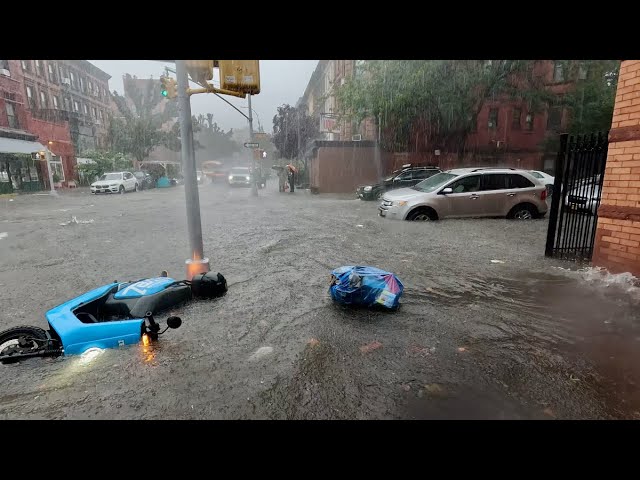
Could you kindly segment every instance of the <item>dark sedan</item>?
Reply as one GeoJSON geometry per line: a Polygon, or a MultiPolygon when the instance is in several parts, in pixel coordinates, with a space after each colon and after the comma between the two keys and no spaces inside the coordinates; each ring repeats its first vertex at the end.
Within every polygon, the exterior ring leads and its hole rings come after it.
{"type": "Polygon", "coordinates": [[[359,186],[356,191],[356,196],[363,200],[375,200],[381,198],[386,191],[413,186],[422,181],[442,171],[436,167],[406,167],[402,169],[395,171],[390,175],[377,184],[359,186]]]}
{"type": "Polygon", "coordinates": [[[155,182],[150,174],[142,171],[137,171],[132,173],[137,179],[140,190],[144,190],[156,187],[155,186],[155,182]]]}

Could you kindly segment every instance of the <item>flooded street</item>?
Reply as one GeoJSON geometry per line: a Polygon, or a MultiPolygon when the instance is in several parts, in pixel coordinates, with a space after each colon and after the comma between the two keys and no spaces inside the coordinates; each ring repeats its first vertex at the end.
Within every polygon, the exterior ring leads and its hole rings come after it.
{"type": "MultiPolygon", "coordinates": [[[[314,196],[304,191],[279,195],[274,180],[253,199],[248,189],[230,189],[225,185],[200,185],[204,249],[213,270],[224,274],[229,284],[228,295],[213,301],[197,300],[174,312],[183,318],[183,326],[162,336],[157,344],[104,351],[93,359],[76,356],[29,360],[0,367],[0,418],[104,419],[640,419],[640,287],[631,279],[544,257],[547,220],[509,221],[502,219],[446,220],[426,223],[390,221],[377,216],[377,204],[340,196],[314,196]],[[406,287],[399,311],[391,313],[345,308],[334,304],[328,294],[330,270],[343,265],[371,265],[397,274],[406,287]]],[[[64,193],[58,198],[33,195],[17,196],[13,202],[0,198],[0,260],[0,330],[19,325],[46,327],[44,311],[99,285],[157,275],[164,268],[175,278],[183,278],[188,249],[183,187],[95,197],[83,191],[64,193]],[[62,225],[74,216],[94,223],[62,225]]]]}

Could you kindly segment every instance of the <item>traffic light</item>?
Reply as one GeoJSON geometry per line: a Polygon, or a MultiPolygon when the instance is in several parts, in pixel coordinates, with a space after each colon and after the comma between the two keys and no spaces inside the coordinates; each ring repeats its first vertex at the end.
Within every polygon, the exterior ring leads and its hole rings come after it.
{"type": "Polygon", "coordinates": [[[262,153],[262,158],[267,158],[267,152],[263,150],[262,153]]]}
{"type": "Polygon", "coordinates": [[[177,84],[176,80],[171,78],[167,76],[160,76],[161,84],[161,92],[162,96],[166,97],[171,99],[177,97],[177,84]]]}
{"type": "Polygon", "coordinates": [[[213,78],[214,60],[185,60],[186,68],[190,77],[191,77],[193,81],[205,87],[208,80],[212,80],[213,78]]]}

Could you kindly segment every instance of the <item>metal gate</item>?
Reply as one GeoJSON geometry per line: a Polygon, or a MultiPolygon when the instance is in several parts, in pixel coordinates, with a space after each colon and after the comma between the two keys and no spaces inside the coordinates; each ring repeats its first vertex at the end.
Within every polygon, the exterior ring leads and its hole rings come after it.
{"type": "Polygon", "coordinates": [[[555,175],[545,253],[546,256],[555,257],[572,260],[591,260],[597,223],[597,211],[600,203],[608,146],[607,133],[571,136],[567,134],[561,135],[561,142],[555,168],[555,175]]]}

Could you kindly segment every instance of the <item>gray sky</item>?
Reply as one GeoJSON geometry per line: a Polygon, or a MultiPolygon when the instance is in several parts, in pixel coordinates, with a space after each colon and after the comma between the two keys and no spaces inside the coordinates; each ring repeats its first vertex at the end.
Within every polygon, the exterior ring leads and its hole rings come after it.
{"type": "MultiPolygon", "coordinates": [[[[261,94],[252,97],[252,106],[266,132],[272,132],[272,119],[276,112],[277,107],[285,103],[294,105],[301,96],[319,60],[260,60],[261,94]]],[[[142,78],[159,78],[164,72],[164,63],[156,61],[130,60],[89,60],[96,66],[110,75],[109,87],[110,91],[116,90],[119,94],[123,94],[123,87],[122,76],[126,73],[142,78]]],[[[191,97],[192,112],[194,115],[212,113],[216,122],[223,130],[242,128],[247,126],[247,120],[231,107],[213,94],[199,94],[191,97]]],[[[223,96],[237,107],[246,106],[247,100],[229,96],[223,96]]],[[[254,114],[254,129],[258,131],[258,122],[254,114]]],[[[175,65],[171,64],[166,65],[175,69],[175,65]]],[[[242,111],[247,112],[246,108],[242,111]]]]}

